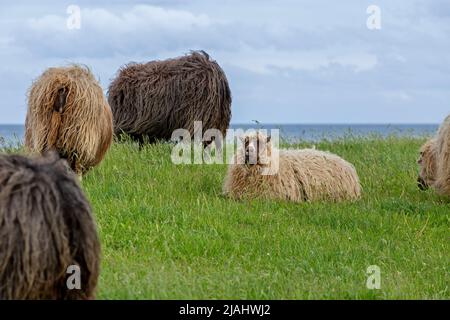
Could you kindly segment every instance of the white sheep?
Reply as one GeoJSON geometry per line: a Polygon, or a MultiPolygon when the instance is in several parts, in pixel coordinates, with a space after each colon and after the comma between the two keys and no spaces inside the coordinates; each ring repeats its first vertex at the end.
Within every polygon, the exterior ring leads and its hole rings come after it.
{"type": "Polygon", "coordinates": [[[334,202],[359,199],[361,195],[361,188],[358,176],[354,166],[336,155],[314,149],[292,150],[277,150],[273,148],[270,139],[258,131],[257,133],[243,136],[243,145],[238,150],[229,169],[224,185],[224,194],[236,199],[249,198],[279,199],[299,202],[324,200],[334,202]]]}

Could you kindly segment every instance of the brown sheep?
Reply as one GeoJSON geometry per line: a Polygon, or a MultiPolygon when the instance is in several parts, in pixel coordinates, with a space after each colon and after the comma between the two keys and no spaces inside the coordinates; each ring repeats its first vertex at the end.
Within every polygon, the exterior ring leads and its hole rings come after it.
{"type": "Polygon", "coordinates": [[[192,138],[194,134],[194,121],[201,121],[203,130],[217,129],[225,136],[231,117],[231,93],[225,73],[215,61],[211,60],[204,51],[192,53],[182,57],[160,61],[153,61],[142,64],[132,63],[120,69],[117,76],[111,83],[108,93],[108,100],[113,112],[114,124],[114,130],[116,134],[126,133],[141,143],[145,141],[154,142],[158,140],[170,140],[174,130],[183,128],[189,130],[192,138]]]}
{"type": "Polygon", "coordinates": [[[91,208],[79,185],[78,181],[65,162],[53,151],[44,158],[32,159],[16,155],[0,155],[0,299],[94,299],[99,272],[100,245],[91,208]],[[69,290],[66,283],[68,278],[67,268],[72,265],[76,265],[80,268],[81,288],[69,290]]]}
{"type": "Polygon", "coordinates": [[[261,198],[279,200],[287,200],[297,202],[309,202],[322,200],[335,202],[347,200],[355,200],[361,197],[361,188],[355,168],[349,163],[334,154],[313,149],[295,150],[277,150],[273,148],[270,139],[259,132],[245,136],[243,144],[238,150],[230,167],[224,185],[224,193],[233,198],[261,198]]]}
{"type": "Polygon", "coordinates": [[[55,149],[60,155],[67,160],[71,168],[79,175],[84,173],[101,162],[112,142],[112,114],[101,87],[88,68],[75,65],[69,67],[51,68],[44,72],[33,84],[29,92],[28,109],[26,120],[25,145],[29,151],[41,154],[49,150],[55,149]]]}

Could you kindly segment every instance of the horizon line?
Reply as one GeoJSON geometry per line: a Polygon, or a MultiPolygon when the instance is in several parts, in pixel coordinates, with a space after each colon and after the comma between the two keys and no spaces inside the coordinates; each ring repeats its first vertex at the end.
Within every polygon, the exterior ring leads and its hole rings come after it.
{"type": "MultiPolygon", "coordinates": [[[[278,122],[280,123],[272,122],[268,122],[266,123],[262,122],[258,123],[252,122],[237,122],[235,123],[230,123],[230,126],[243,125],[438,125],[441,123],[437,123],[425,122],[424,123],[418,122],[362,122],[350,122],[346,123],[342,122],[300,122],[296,123],[292,122],[278,122]]],[[[0,123],[0,126],[25,126],[25,124],[21,123],[0,123]]]]}

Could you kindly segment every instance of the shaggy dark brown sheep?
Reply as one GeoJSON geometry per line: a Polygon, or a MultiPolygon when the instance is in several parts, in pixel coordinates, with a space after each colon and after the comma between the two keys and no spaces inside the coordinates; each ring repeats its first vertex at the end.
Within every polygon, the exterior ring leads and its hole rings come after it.
{"type": "Polygon", "coordinates": [[[65,160],[60,159],[56,152],[48,153],[44,158],[32,159],[16,155],[0,155],[0,299],[95,299],[95,290],[99,273],[100,245],[90,205],[81,190],[76,177],[70,170],[65,160]],[[79,265],[81,288],[69,290],[66,282],[71,273],[67,273],[67,268],[72,265],[79,265]]]}
{"type": "Polygon", "coordinates": [[[189,130],[192,138],[194,133],[194,121],[202,121],[203,130],[218,129],[224,137],[231,118],[231,94],[227,79],[221,67],[214,61],[210,59],[208,54],[203,51],[198,51],[182,57],[160,61],[153,61],[143,64],[129,64],[119,70],[117,77],[111,83],[108,93],[108,100],[113,113],[115,134],[125,133],[141,142],[145,140],[152,142],[159,140],[170,140],[173,130],[181,128],[189,130]]]}
{"type": "Polygon", "coordinates": [[[71,168],[79,175],[84,173],[101,162],[111,144],[113,132],[112,125],[112,113],[101,88],[98,82],[87,67],[74,65],[69,67],[51,68],[46,71],[35,81],[30,89],[26,122],[25,145],[30,152],[41,153],[54,149],[58,151],[61,156],[67,159],[71,168]]]}

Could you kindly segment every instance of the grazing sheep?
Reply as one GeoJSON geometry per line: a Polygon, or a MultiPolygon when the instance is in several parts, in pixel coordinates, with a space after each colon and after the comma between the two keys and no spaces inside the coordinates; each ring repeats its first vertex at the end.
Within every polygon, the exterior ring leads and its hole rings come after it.
{"type": "Polygon", "coordinates": [[[312,149],[296,150],[279,150],[279,156],[277,156],[269,138],[258,132],[258,133],[245,136],[242,147],[239,148],[234,158],[234,164],[230,165],[224,186],[224,193],[233,198],[252,198],[257,197],[262,198],[287,200],[296,202],[315,201],[324,200],[333,202],[358,199],[361,194],[361,188],[356,170],[352,165],[341,158],[333,154],[312,149]]]}
{"type": "Polygon", "coordinates": [[[217,129],[225,136],[231,117],[231,94],[225,73],[215,61],[211,60],[206,52],[200,51],[182,57],[160,61],[153,61],[143,64],[132,63],[122,68],[109,87],[108,100],[113,112],[114,124],[114,130],[116,134],[126,133],[141,143],[145,141],[152,142],[159,140],[170,140],[174,130],[182,128],[189,130],[192,138],[194,134],[194,121],[201,121],[203,130],[217,129]]]}
{"type": "Polygon", "coordinates": [[[435,177],[436,173],[436,161],[435,156],[436,152],[435,147],[436,149],[436,139],[432,138],[427,141],[420,149],[420,156],[418,162],[420,169],[418,180],[418,187],[422,190],[426,190],[434,184],[435,177]]]}
{"type": "Polygon", "coordinates": [[[424,190],[430,187],[434,188],[438,194],[450,196],[450,116],[448,116],[440,127],[437,136],[427,141],[421,148],[420,157],[418,161],[420,168],[418,183],[420,189],[424,190]]]}
{"type": "Polygon", "coordinates": [[[28,110],[26,120],[25,145],[29,151],[42,154],[46,151],[54,149],[67,160],[71,168],[79,175],[84,173],[101,162],[112,142],[112,114],[101,87],[88,68],[74,65],[69,67],[51,68],[44,72],[33,84],[29,93],[28,110]]]}
{"type": "Polygon", "coordinates": [[[64,161],[53,151],[44,158],[32,159],[16,155],[0,155],[0,299],[95,299],[95,290],[99,273],[100,245],[91,208],[81,189],[75,176],[64,161]],[[69,290],[66,283],[71,274],[66,271],[72,264],[80,267],[80,289],[69,290]]]}

